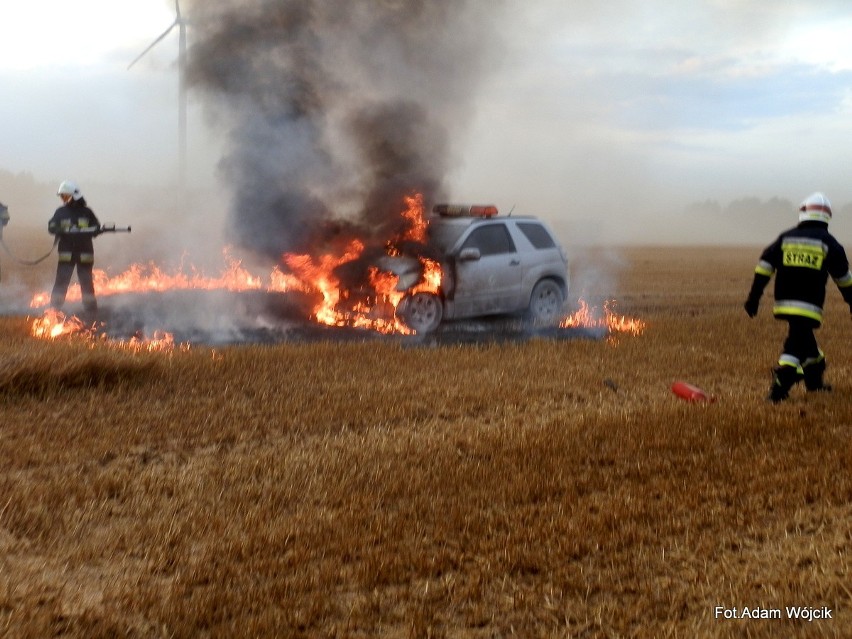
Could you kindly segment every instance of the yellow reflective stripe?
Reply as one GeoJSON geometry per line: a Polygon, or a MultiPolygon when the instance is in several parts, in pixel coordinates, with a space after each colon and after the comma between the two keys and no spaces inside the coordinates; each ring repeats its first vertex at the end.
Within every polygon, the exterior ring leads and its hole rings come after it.
{"type": "Polygon", "coordinates": [[[816,358],[809,358],[804,361],[802,365],[804,367],[812,366],[821,362],[825,360],[825,356],[824,352],[818,348],[819,354],[816,358]]]}
{"type": "Polygon", "coordinates": [[[782,249],[789,247],[798,247],[805,246],[819,249],[826,254],[828,253],[828,246],[821,240],[816,238],[788,236],[782,242],[782,249]]]}
{"type": "Polygon", "coordinates": [[[795,368],[798,370],[801,370],[801,361],[797,357],[785,353],[780,356],[778,363],[781,366],[787,366],[795,368]]]}
{"type": "Polygon", "coordinates": [[[848,271],[845,275],[839,278],[833,278],[838,287],[843,288],[847,287],[852,286],[852,271],[848,271]]]}
{"type": "Polygon", "coordinates": [[[803,367],[800,359],[792,355],[791,355],[785,353],[780,356],[778,363],[780,367],[789,367],[794,368],[799,375],[803,375],[804,373],[803,367]]]}
{"type": "Polygon", "coordinates": [[[58,261],[63,262],[70,262],[72,259],[72,253],[68,252],[59,252],[58,255],[58,261]]]}
{"type": "Polygon", "coordinates": [[[763,260],[760,260],[755,268],[755,273],[761,275],[770,277],[775,273],[775,269],[770,263],[763,260]]]}
{"type": "Polygon", "coordinates": [[[775,304],[773,311],[775,315],[790,315],[811,318],[821,323],[823,318],[823,313],[822,308],[811,304],[794,300],[778,300],[775,304]]]}
{"type": "Polygon", "coordinates": [[[80,258],[80,262],[83,263],[93,263],[94,261],[94,255],[89,253],[81,253],[80,258]]]}

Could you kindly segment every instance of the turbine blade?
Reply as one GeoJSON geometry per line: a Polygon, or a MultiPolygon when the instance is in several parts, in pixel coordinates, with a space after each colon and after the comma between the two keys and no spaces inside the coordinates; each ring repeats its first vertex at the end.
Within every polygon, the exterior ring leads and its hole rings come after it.
{"type": "Polygon", "coordinates": [[[143,57],[155,46],[167,36],[178,23],[177,19],[172,25],[156,39],[143,51],[127,66],[128,70],[133,66],[143,57]]]}
{"type": "Polygon", "coordinates": [[[180,21],[181,17],[181,13],[179,4],[179,0],[175,0],[176,11],[177,21],[180,21]]]}

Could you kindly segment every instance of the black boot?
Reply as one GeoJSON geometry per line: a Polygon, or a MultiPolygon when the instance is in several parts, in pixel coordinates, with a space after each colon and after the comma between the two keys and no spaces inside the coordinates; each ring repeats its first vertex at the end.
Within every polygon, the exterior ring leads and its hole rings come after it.
{"type": "Polygon", "coordinates": [[[767,400],[773,403],[778,403],[785,400],[789,397],[789,391],[802,377],[797,368],[790,366],[780,366],[774,370],[773,382],[767,400]]]}
{"type": "Polygon", "coordinates": [[[821,359],[819,362],[804,366],[803,371],[804,383],[808,391],[815,391],[830,392],[833,388],[823,382],[823,377],[826,367],[825,359],[821,359]]]}

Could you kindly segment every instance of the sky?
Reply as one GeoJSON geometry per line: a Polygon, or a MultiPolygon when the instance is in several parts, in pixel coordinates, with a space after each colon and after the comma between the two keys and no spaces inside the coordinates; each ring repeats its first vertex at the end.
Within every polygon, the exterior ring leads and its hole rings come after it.
{"type": "MultiPolygon", "coordinates": [[[[158,0],[80,0],[70,3],[59,0],[5,1],[0,9],[0,22],[5,28],[0,43],[0,79],[4,88],[0,108],[0,169],[29,172],[40,178],[74,177],[78,182],[105,181],[134,181],[153,184],[176,181],[177,63],[177,28],[131,70],[128,64],[174,22],[174,4],[158,0]]],[[[196,180],[209,180],[209,161],[192,176],[196,180]]],[[[193,116],[196,128],[201,126],[197,104],[193,116]]],[[[197,137],[205,137],[203,129],[196,130],[197,137]]],[[[201,149],[202,159],[208,150],[201,149]]]]}
{"type": "MultiPolygon", "coordinates": [[[[841,214],[852,215],[852,7],[847,1],[727,0],[610,0],[604,3],[510,0],[499,29],[500,55],[490,61],[476,89],[470,121],[454,132],[457,161],[447,178],[454,200],[496,203],[501,209],[539,215],[550,221],[567,242],[762,242],[795,221],[795,205],[813,191],[824,191],[834,204],[837,228],[852,235],[852,227],[841,214]]],[[[3,3],[0,14],[4,32],[0,42],[0,170],[28,174],[48,182],[70,178],[86,184],[144,185],[156,189],[175,185],[177,170],[177,30],[128,71],[128,64],[174,21],[174,4],[165,0],[28,0],[3,3]]],[[[190,94],[189,160],[191,185],[199,189],[228,189],[218,168],[224,136],[199,96],[190,94]]]]}

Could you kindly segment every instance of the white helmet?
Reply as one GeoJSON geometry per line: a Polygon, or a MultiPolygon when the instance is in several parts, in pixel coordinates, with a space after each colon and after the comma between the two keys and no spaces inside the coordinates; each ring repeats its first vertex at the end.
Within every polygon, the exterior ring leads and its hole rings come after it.
{"type": "Polygon", "coordinates": [[[59,186],[57,193],[58,196],[69,195],[75,200],[80,200],[83,196],[78,185],[74,182],[69,180],[64,180],[59,186]]]}
{"type": "Polygon", "coordinates": [[[815,192],[806,198],[801,204],[799,210],[799,222],[814,221],[829,223],[832,218],[832,214],[830,202],[822,192],[815,192]]]}

